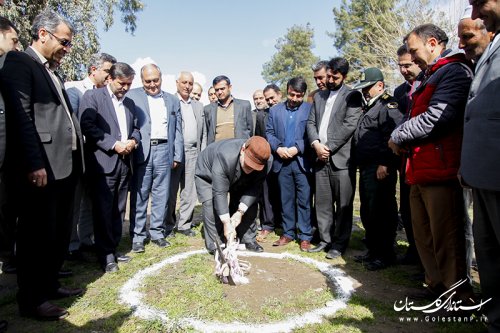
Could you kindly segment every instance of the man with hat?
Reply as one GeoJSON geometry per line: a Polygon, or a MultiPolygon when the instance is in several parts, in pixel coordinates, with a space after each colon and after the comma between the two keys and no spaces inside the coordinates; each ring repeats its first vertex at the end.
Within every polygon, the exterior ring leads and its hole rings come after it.
{"type": "Polygon", "coordinates": [[[366,102],[363,112],[354,135],[355,153],[355,160],[360,172],[359,184],[361,205],[360,209],[361,219],[366,232],[365,237],[368,250],[367,254],[354,258],[359,262],[363,262],[367,270],[377,270],[385,268],[393,263],[395,259],[395,255],[393,247],[398,220],[398,215],[396,197],[397,169],[399,160],[392,152],[387,143],[394,128],[401,122],[402,116],[398,108],[398,103],[385,89],[383,73],[377,68],[368,68],[364,72],[360,82],[352,88],[361,90],[366,102]]]}
{"type": "Polygon", "coordinates": [[[222,233],[227,237],[236,231],[238,237],[248,250],[256,252],[263,252],[263,248],[256,242],[256,226],[254,222],[257,212],[257,198],[259,197],[263,182],[272,165],[271,150],[268,142],[260,136],[254,136],[247,140],[243,139],[227,139],[218,141],[211,144],[198,155],[195,174],[195,182],[199,200],[203,207],[205,244],[207,249],[211,254],[215,253],[215,239],[221,239],[222,233]]]}

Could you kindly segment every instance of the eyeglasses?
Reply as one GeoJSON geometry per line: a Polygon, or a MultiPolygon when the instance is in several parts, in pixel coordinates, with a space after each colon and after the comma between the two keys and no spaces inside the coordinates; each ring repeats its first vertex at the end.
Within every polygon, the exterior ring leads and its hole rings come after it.
{"type": "Polygon", "coordinates": [[[70,49],[73,45],[71,41],[61,38],[60,38],[56,36],[51,32],[47,30],[46,30],[49,34],[55,38],[60,44],[60,45],[64,47],[69,47],[70,49]]]}

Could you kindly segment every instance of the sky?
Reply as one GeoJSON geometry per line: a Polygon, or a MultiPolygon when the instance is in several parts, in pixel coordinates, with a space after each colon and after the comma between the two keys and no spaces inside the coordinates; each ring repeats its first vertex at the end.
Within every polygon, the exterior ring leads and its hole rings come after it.
{"type": "MultiPolygon", "coordinates": [[[[203,85],[203,103],[208,103],[207,90],[215,76],[223,74],[230,78],[232,85],[232,93],[235,98],[250,100],[253,104],[252,95],[255,90],[264,88],[266,84],[261,75],[263,63],[270,61],[276,50],[275,45],[277,39],[285,35],[288,29],[294,25],[305,25],[309,22],[315,33],[313,53],[323,59],[328,59],[337,55],[333,45],[333,39],[327,36],[326,31],[334,31],[335,27],[332,9],[340,4],[340,0],[327,1],[323,0],[295,1],[283,0],[255,0],[251,1],[225,0],[210,1],[204,0],[144,0],[146,6],[143,11],[138,13],[137,28],[134,37],[125,31],[124,25],[116,16],[115,23],[109,31],[99,30],[101,51],[115,56],[118,61],[129,63],[138,73],[143,64],[154,62],[162,69],[164,91],[175,93],[175,79],[180,71],[189,71],[193,73],[196,81],[203,85]]],[[[140,86],[140,76],[137,75],[133,86],[140,86]]]]}

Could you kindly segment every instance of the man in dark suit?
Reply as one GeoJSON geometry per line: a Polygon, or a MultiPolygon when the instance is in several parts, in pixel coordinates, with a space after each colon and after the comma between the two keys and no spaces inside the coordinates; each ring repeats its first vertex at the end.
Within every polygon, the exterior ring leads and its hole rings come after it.
{"type": "Polygon", "coordinates": [[[272,107],[266,129],[266,134],[272,150],[274,159],[273,166],[273,172],[277,173],[281,201],[283,234],[272,246],[283,246],[298,238],[301,251],[308,251],[311,246],[310,242],[312,237],[310,198],[311,194],[309,177],[311,172],[311,163],[312,158],[310,145],[306,138],[306,126],[312,104],[302,102],[308,86],[302,77],[296,77],[289,80],[287,84],[287,100],[272,107]],[[299,229],[300,234],[296,235],[295,229],[299,229]]]}
{"type": "Polygon", "coordinates": [[[208,146],[198,156],[195,174],[195,182],[199,200],[203,206],[205,241],[206,248],[211,254],[215,253],[215,239],[221,240],[222,232],[228,240],[235,231],[242,242],[248,250],[262,253],[263,249],[255,240],[255,234],[256,230],[254,222],[257,208],[256,203],[261,189],[261,185],[272,164],[270,146],[264,138],[255,136],[247,140],[241,139],[228,139],[219,141],[208,146]]]}
{"type": "Polygon", "coordinates": [[[171,245],[165,238],[165,230],[164,221],[167,203],[169,199],[170,179],[172,170],[178,168],[183,158],[183,143],[179,100],[174,96],[161,90],[162,81],[160,68],[154,64],[147,64],[141,68],[141,79],[144,87],[131,90],[127,96],[134,101],[138,127],[140,128],[141,140],[138,149],[134,154],[134,170],[131,191],[130,223],[133,237],[132,242],[132,251],[137,253],[145,251],[144,242],[147,237],[147,209],[151,194],[151,212],[149,234],[152,242],[161,248],[171,245]]]}
{"type": "Polygon", "coordinates": [[[474,211],[474,221],[473,228],[476,256],[481,282],[482,293],[485,299],[493,298],[484,308],[488,318],[489,332],[500,332],[500,275],[500,258],[498,254],[500,250],[500,216],[498,208],[500,207],[500,177],[497,169],[500,153],[499,145],[500,123],[499,93],[500,89],[500,21],[500,1],[491,0],[483,1],[471,1],[472,9],[472,19],[481,18],[488,31],[495,33],[494,39],[478,61],[475,70],[475,76],[470,89],[466,107],[460,172],[464,182],[472,187],[473,191],[474,211]]]}
{"type": "MultiPolygon", "coordinates": [[[[5,102],[2,94],[6,94],[7,90],[0,86],[0,254],[0,261],[5,253],[5,261],[2,263],[2,272],[15,272],[14,254],[15,232],[16,219],[13,205],[16,201],[14,197],[13,187],[7,188],[11,179],[9,179],[8,163],[5,163],[7,137],[6,126],[6,113],[5,102]]],[[[5,59],[4,55],[10,51],[16,50],[18,46],[18,30],[11,21],[3,17],[0,17],[0,69],[5,59]]]]}
{"type": "Polygon", "coordinates": [[[32,44],[25,52],[9,52],[6,56],[5,63],[1,73],[5,86],[9,87],[11,106],[14,116],[13,131],[17,136],[13,138],[19,175],[19,187],[22,198],[29,206],[19,211],[17,241],[18,279],[18,302],[21,315],[47,320],[58,320],[68,315],[68,311],[47,301],[51,299],[81,294],[82,289],[69,289],[61,287],[58,281],[58,272],[63,262],[64,255],[68,247],[70,233],[74,191],[77,177],[82,173],[82,138],[78,121],[73,113],[62,82],[53,70],[70,50],[73,31],[71,24],[56,13],[47,10],[38,15],[33,22],[31,33],[33,39],[32,44]]]}
{"type": "MultiPolygon", "coordinates": [[[[257,241],[264,242],[268,235],[274,231],[276,227],[281,227],[281,202],[277,174],[271,171],[268,174],[263,184],[262,194],[259,200],[259,214],[261,229],[257,237],[257,241]]],[[[268,108],[258,111],[256,117],[255,135],[263,137],[267,139],[266,132],[266,128],[269,116],[269,111],[271,107],[281,102],[282,94],[279,87],[273,83],[265,87],[263,92],[268,108]]]]}
{"type": "Polygon", "coordinates": [[[86,159],[91,177],[91,185],[95,241],[99,260],[105,272],[114,272],[118,270],[117,261],[129,261],[130,257],[117,255],[116,249],[121,239],[131,168],[131,153],[141,140],[135,113],[135,103],[125,95],[131,87],[135,72],[128,64],[117,62],[110,68],[110,83],[104,87],[87,91],[82,98],[79,111],[83,133],[86,139],[86,159]]]}
{"type": "Polygon", "coordinates": [[[355,184],[355,165],[351,162],[352,138],[362,111],[362,98],[361,93],[352,90],[344,84],[349,68],[348,62],[343,58],[332,58],[329,63],[327,71],[327,91],[320,91],[315,95],[313,105],[307,125],[307,133],[312,146],[317,154],[315,170],[315,205],[320,241],[317,247],[311,248],[309,252],[329,251],[326,257],[330,259],[340,257],[345,251],[349,243],[352,226],[353,203],[355,184]]]}
{"type": "Polygon", "coordinates": [[[217,103],[213,102],[208,105],[204,108],[207,138],[206,141],[208,146],[211,143],[222,139],[235,138],[247,139],[253,135],[253,122],[250,102],[245,100],[236,99],[231,96],[231,85],[230,80],[227,76],[221,75],[213,79],[213,85],[218,99],[217,103]]]}

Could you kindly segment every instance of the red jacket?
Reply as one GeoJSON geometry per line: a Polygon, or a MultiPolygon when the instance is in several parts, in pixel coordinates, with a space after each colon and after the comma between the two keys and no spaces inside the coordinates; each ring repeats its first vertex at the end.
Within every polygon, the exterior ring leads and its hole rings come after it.
{"type": "MultiPolygon", "coordinates": [[[[442,118],[450,117],[445,112],[448,107],[446,103],[446,95],[442,90],[438,93],[444,96],[435,97],[441,85],[450,85],[449,91],[453,89],[453,81],[452,72],[459,70],[470,70],[464,55],[460,53],[441,58],[427,69],[426,78],[422,84],[413,95],[413,103],[410,115],[410,120],[427,112],[432,104],[436,105],[442,104],[443,112],[437,115],[431,132],[426,137],[409,142],[410,151],[406,171],[406,183],[411,184],[420,184],[433,183],[456,179],[460,163],[460,159],[463,125],[463,114],[465,107],[465,101],[449,108],[454,113],[452,122],[442,118]],[[455,66],[455,70],[449,69],[455,66]],[[456,68],[458,64],[460,68],[456,68]]],[[[466,97],[469,90],[457,84],[456,90],[461,96],[466,97]]],[[[448,95],[448,99],[454,98],[448,95]]]]}

